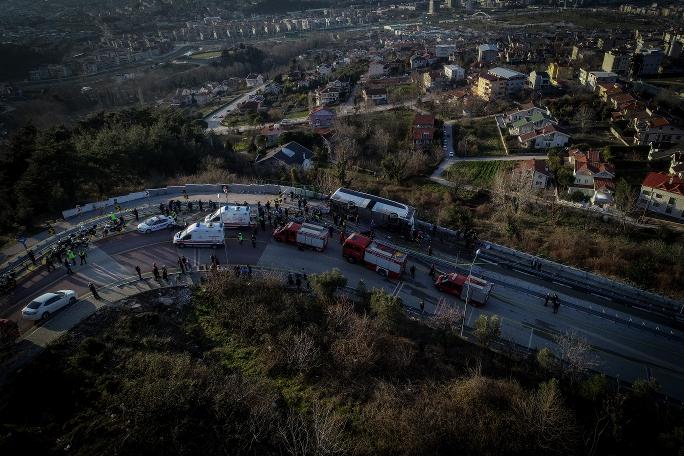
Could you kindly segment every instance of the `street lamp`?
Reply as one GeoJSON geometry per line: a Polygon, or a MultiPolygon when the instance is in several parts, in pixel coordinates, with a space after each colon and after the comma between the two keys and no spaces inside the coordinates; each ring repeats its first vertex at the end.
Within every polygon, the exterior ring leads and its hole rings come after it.
{"type": "Polygon", "coordinates": [[[470,266],[468,275],[466,279],[467,281],[466,299],[465,300],[464,312],[461,329],[460,336],[463,337],[465,323],[467,311],[467,306],[468,304],[470,287],[472,270],[475,262],[477,258],[481,251],[479,248],[475,253],[475,254],[470,266]]]}

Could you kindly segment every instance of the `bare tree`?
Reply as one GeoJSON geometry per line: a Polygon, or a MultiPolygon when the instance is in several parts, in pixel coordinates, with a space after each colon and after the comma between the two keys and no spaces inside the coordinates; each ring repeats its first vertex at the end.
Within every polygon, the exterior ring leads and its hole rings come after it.
{"type": "Polygon", "coordinates": [[[576,116],[575,115],[576,120],[579,125],[582,132],[586,132],[588,127],[590,123],[595,117],[595,112],[590,106],[586,104],[582,104],[577,111],[576,116]]]}
{"type": "Polygon", "coordinates": [[[383,156],[387,154],[392,140],[389,133],[383,128],[376,129],[372,138],[372,144],[380,153],[383,156]]]}
{"type": "Polygon", "coordinates": [[[571,377],[574,380],[580,375],[598,364],[591,347],[587,340],[573,331],[568,331],[557,336],[556,341],[560,351],[560,356],[561,366],[571,377]]]}
{"type": "Polygon", "coordinates": [[[537,390],[515,402],[516,415],[520,421],[521,431],[529,434],[534,446],[546,454],[562,454],[566,451],[575,433],[575,427],[572,414],[563,402],[561,393],[556,380],[552,380],[541,384],[537,390]]]}
{"type": "Polygon", "coordinates": [[[281,342],[284,352],[285,363],[292,369],[300,373],[307,373],[320,366],[320,357],[321,353],[317,343],[311,335],[304,331],[294,332],[290,330],[283,333],[280,337],[281,342]]]}
{"type": "Polygon", "coordinates": [[[329,455],[342,454],[347,451],[347,441],[344,434],[344,419],[334,411],[332,404],[324,404],[320,402],[316,402],[313,404],[311,426],[313,431],[316,453],[320,455],[329,455]]]}

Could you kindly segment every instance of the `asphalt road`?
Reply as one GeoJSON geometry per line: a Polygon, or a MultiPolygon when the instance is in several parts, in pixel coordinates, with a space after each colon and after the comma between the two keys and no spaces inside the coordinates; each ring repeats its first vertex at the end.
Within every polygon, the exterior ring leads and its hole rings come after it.
{"type": "MultiPolygon", "coordinates": [[[[549,347],[556,350],[554,336],[567,331],[573,331],[588,339],[594,350],[597,371],[629,381],[652,375],[659,381],[667,394],[684,400],[684,353],[681,334],[664,326],[658,334],[643,329],[638,318],[632,324],[620,324],[602,316],[601,309],[606,316],[615,314],[626,319],[631,316],[608,307],[601,298],[539,279],[530,275],[502,268],[497,265],[478,261],[473,272],[496,284],[487,305],[478,309],[468,306],[466,314],[467,324],[471,326],[479,314],[498,315],[502,318],[502,336],[530,348],[549,347]],[[557,292],[563,304],[558,315],[543,306],[542,296],[549,290],[557,292]]],[[[135,266],[140,265],[144,272],[151,270],[153,263],[175,269],[178,256],[185,255],[193,265],[209,263],[210,254],[215,254],[223,264],[249,264],[310,273],[339,268],[353,287],[362,279],[368,288],[381,288],[400,297],[404,303],[417,308],[421,299],[426,301],[426,313],[432,313],[441,297],[454,306],[463,306],[463,302],[434,288],[428,273],[428,265],[418,258],[410,258],[418,270],[415,280],[406,274],[401,281],[387,279],[359,265],[350,264],[343,260],[337,237],[333,237],[325,252],[301,251],[294,246],[273,241],[268,232],[259,232],[256,247],[248,240],[239,246],[235,232],[228,232],[230,237],[226,249],[175,248],[171,243],[172,230],[149,234],[129,233],[98,242],[90,250],[87,265],[74,267],[75,275],[67,276],[62,268],[50,273],[44,271],[36,272],[22,282],[2,308],[4,314],[19,320],[19,310],[32,298],[47,291],[67,288],[86,293],[89,281],[100,285],[119,281],[135,275],[135,266]]],[[[442,260],[452,262],[454,269],[468,267],[470,259],[434,251],[442,260]]],[[[22,332],[30,331],[33,323],[21,322],[22,332]]],[[[69,307],[61,312],[71,312],[69,307]]]]}

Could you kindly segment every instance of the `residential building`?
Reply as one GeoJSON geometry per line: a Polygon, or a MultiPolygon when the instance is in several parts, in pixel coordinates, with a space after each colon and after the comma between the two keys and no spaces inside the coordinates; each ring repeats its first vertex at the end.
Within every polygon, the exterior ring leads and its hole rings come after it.
{"type": "Polygon", "coordinates": [[[533,131],[540,130],[549,125],[557,125],[557,121],[551,116],[549,111],[544,109],[532,106],[532,107],[514,112],[509,114],[505,117],[506,125],[507,123],[511,135],[517,136],[529,133],[533,131]]]}
{"type": "Polygon", "coordinates": [[[588,197],[593,204],[600,205],[612,204],[615,186],[613,181],[615,177],[615,170],[613,165],[602,161],[599,150],[590,150],[585,152],[575,149],[568,152],[568,159],[569,163],[573,168],[574,182],[568,189],[568,193],[571,194],[578,192],[588,197]]]}
{"type": "Polygon", "coordinates": [[[316,67],[316,69],[317,73],[322,76],[327,76],[331,74],[333,70],[333,69],[332,65],[326,64],[321,64],[316,67]]]}
{"type": "Polygon", "coordinates": [[[506,98],[506,90],[507,80],[486,73],[479,76],[477,85],[475,91],[476,95],[488,101],[493,101],[493,100],[506,98]]]}
{"type": "Polygon", "coordinates": [[[639,204],[647,210],[665,215],[682,220],[684,220],[684,180],[679,176],[663,173],[653,172],[649,172],[642,183],[639,199],[639,204]]]}
{"type": "Polygon", "coordinates": [[[549,170],[545,160],[532,159],[519,162],[519,163],[514,170],[514,173],[518,173],[530,175],[531,179],[531,187],[535,189],[544,189],[549,187],[551,183],[553,175],[549,170]]]}
{"type": "Polygon", "coordinates": [[[428,114],[417,114],[414,119],[414,123],[412,131],[413,133],[413,141],[415,146],[419,148],[427,148],[431,146],[434,139],[435,127],[435,119],[434,115],[428,114]]]}
{"type": "Polygon", "coordinates": [[[615,49],[605,52],[602,65],[602,70],[606,72],[611,72],[622,76],[626,76],[629,74],[631,65],[631,54],[625,51],[615,49]]]}
{"type": "Polygon", "coordinates": [[[465,70],[460,66],[453,64],[448,65],[444,65],[444,74],[449,80],[456,81],[463,80],[465,77],[465,70]]]}
{"type": "Polygon", "coordinates": [[[276,145],[280,136],[283,132],[282,128],[276,124],[272,125],[268,125],[260,130],[260,135],[266,139],[266,146],[272,146],[276,145]]]}
{"type": "Polygon", "coordinates": [[[333,105],[339,103],[340,99],[340,90],[333,87],[329,86],[322,89],[316,90],[315,92],[316,106],[322,106],[333,105]]]}
{"type": "Polygon", "coordinates": [[[458,46],[454,44],[436,44],[435,47],[435,57],[440,58],[447,58],[457,50],[458,46]]]}
{"type": "Polygon", "coordinates": [[[548,92],[551,87],[551,81],[550,77],[548,73],[544,71],[532,71],[529,75],[528,79],[528,83],[531,89],[535,92],[544,93],[548,92]]]}
{"type": "Polygon", "coordinates": [[[572,79],[573,73],[573,68],[570,66],[566,66],[556,62],[551,62],[547,67],[547,72],[553,83],[556,84],[562,81],[567,81],[572,79]]]}
{"type": "Polygon", "coordinates": [[[425,68],[429,65],[429,61],[428,56],[416,54],[418,55],[416,55],[411,56],[410,60],[410,68],[413,70],[418,69],[425,68]]]}
{"type": "Polygon", "coordinates": [[[518,92],[524,88],[527,81],[527,77],[525,74],[503,67],[496,67],[489,70],[488,73],[495,76],[506,80],[506,89],[509,96],[518,92]]]}
{"type": "Polygon", "coordinates": [[[616,83],[618,76],[616,73],[601,71],[588,71],[580,68],[580,75],[579,79],[581,84],[585,85],[591,89],[592,91],[596,91],[599,84],[605,84],[616,83]]]}
{"type": "Polygon", "coordinates": [[[662,116],[653,115],[643,118],[637,117],[633,119],[633,128],[635,129],[634,140],[634,144],[641,145],[664,145],[678,143],[684,141],[684,128],[671,124],[669,120],[662,116]]]}
{"type": "Polygon", "coordinates": [[[272,150],[263,156],[257,156],[256,160],[256,164],[270,166],[275,168],[279,167],[292,168],[292,167],[306,169],[311,168],[312,164],[313,152],[307,148],[296,142],[290,142],[283,146],[272,150]]]}
{"type": "Polygon", "coordinates": [[[478,61],[484,63],[490,63],[495,61],[498,57],[498,48],[496,44],[482,44],[478,46],[478,61]]]}
{"type": "Polygon", "coordinates": [[[556,147],[564,147],[569,142],[570,136],[567,134],[561,131],[553,124],[549,124],[542,128],[518,136],[518,140],[522,147],[530,149],[544,149],[556,147]]]}
{"type": "Polygon", "coordinates": [[[376,105],[385,104],[388,102],[388,98],[387,89],[384,87],[365,87],[362,92],[362,96],[367,103],[369,102],[376,105]]]}
{"type": "Polygon", "coordinates": [[[659,49],[655,49],[643,49],[634,54],[634,76],[638,76],[653,75],[659,72],[663,57],[663,52],[659,49]]]}
{"type": "Polygon", "coordinates": [[[263,76],[260,74],[251,73],[245,78],[245,82],[248,88],[249,87],[256,87],[262,85],[264,82],[263,76]]]}
{"type": "Polygon", "coordinates": [[[327,108],[324,106],[320,106],[310,112],[309,117],[309,123],[312,129],[325,128],[330,128],[333,124],[336,117],[336,113],[332,110],[327,108]]]}

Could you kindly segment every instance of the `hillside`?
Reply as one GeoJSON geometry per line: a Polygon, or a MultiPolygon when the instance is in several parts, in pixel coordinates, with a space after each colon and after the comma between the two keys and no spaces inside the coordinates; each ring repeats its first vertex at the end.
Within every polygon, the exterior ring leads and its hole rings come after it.
{"type": "Polygon", "coordinates": [[[457,321],[446,315],[427,321],[406,317],[398,300],[379,292],[365,293],[355,302],[333,296],[334,287],[346,281],[334,272],[311,277],[314,294],[290,289],[274,278],[247,279],[224,275],[211,279],[202,290],[174,289],[162,297],[155,291],[114,306],[86,320],[3,387],[0,411],[0,454],[145,454],[334,454],[387,455],[439,454],[500,455],[558,454],[676,455],[684,440],[682,415],[654,400],[652,384],[639,384],[634,391],[615,391],[605,378],[576,376],[552,363],[492,351],[456,337],[457,321]]]}

